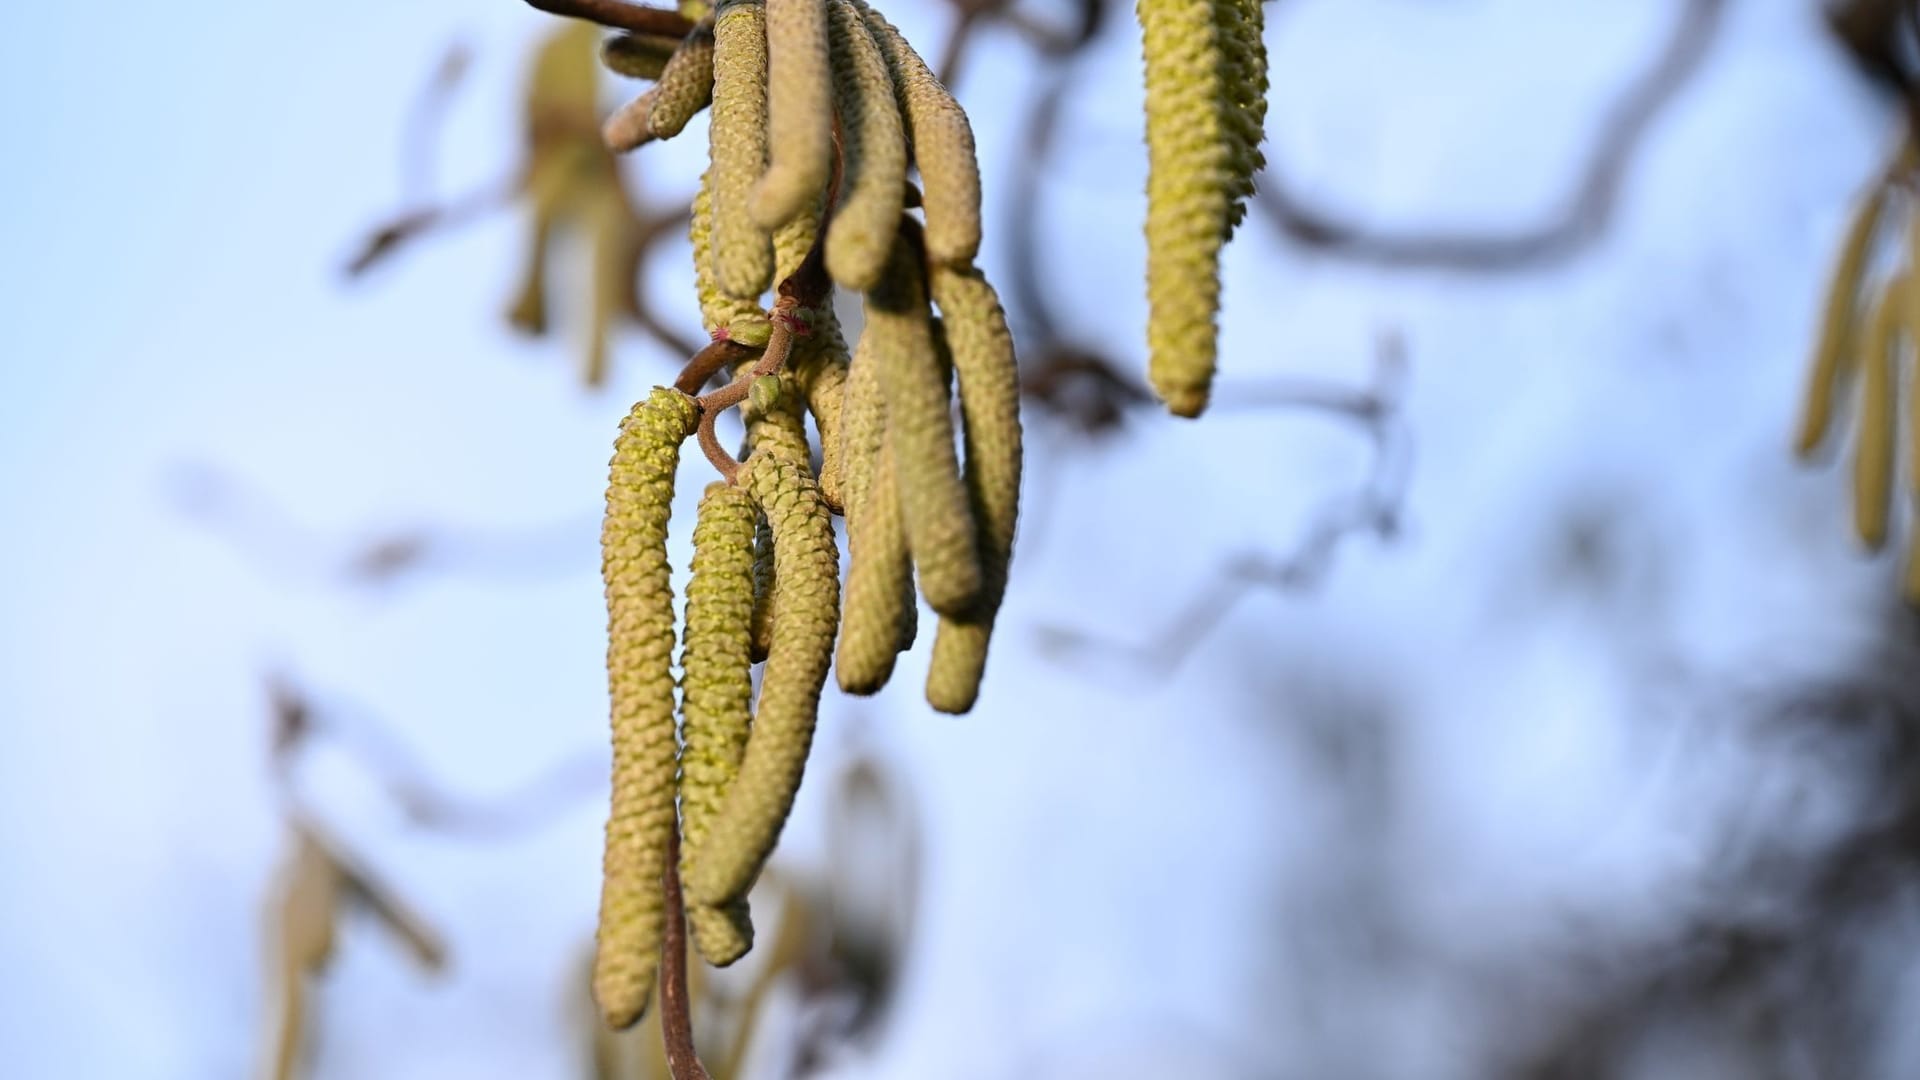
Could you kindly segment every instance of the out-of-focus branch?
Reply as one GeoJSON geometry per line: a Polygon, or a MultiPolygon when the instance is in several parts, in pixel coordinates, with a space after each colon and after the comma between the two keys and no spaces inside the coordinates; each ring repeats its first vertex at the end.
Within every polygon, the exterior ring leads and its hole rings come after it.
{"type": "Polygon", "coordinates": [[[987,21],[998,20],[1012,28],[1045,56],[1057,60],[1079,51],[1090,43],[1104,24],[1108,0],[1078,0],[1079,21],[1071,28],[1056,28],[1036,19],[1014,6],[1014,0],[947,0],[957,15],[941,57],[934,69],[942,82],[951,87],[957,82],[976,30],[987,21]]]}
{"type": "Polygon", "coordinates": [[[1397,536],[1411,465],[1411,436],[1401,415],[1399,401],[1406,368],[1404,345],[1398,335],[1389,333],[1380,342],[1373,385],[1363,391],[1292,378],[1239,387],[1223,382],[1215,397],[1217,410],[1258,409],[1298,409],[1329,414],[1357,423],[1375,447],[1368,478],[1358,490],[1332,498],[1321,506],[1294,547],[1279,555],[1253,551],[1225,560],[1206,587],[1157,636],[1142,645],[1116,642],[1074,629],[1043,629],[1044,647],[1067,659],[1098,651],[1121,652],[1138,668],[1157,676],[1171,675],[1240,601],[1254,591],[1303,592],[1318,586],[1330,572],[1340,548],[1349,538],[1368,534],[1387,541],[1397,536]]]}
{"type": "Polygon", "coordinates": [[[1606,114],[1582,179],[1560,217],[1540,226],[1504,233],[1409,230],[1388,232],[1340,218],[1289,189],[1267,145],[1268,166],[1259,178],[1255,199],[1264,219],[1288,241],[1346,260],[1395,269],[1442,269],[1476,273],[1505,273],[1532,269],[1574,258],[1604,234],[1614,218],[1623,177],[1654,121],[1698,70],[1722,22],[1727,0],[1687,0],[1666,47],[1648,70],[1606,114]]]}
{"type": "Polygon", "coordinates": [[[683,37],[693,30],[694,23],[674,10],[653,8],[612,0],[524,0],[530,7],[552,14],[585,20],[606,27],[644,34],[683,37]]]}

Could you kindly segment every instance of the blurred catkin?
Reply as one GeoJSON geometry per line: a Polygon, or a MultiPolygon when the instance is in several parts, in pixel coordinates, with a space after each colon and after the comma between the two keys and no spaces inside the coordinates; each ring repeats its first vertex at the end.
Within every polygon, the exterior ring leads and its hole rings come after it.
{"type": "Polygon", "coordinates": [[[601,44],[600,55],[603,66],[614,73],[631,78],[658,80],[674,52],[679,48],[682,38],[654,34],[622,33],[610,37],[601,44]]]}
{"type": "Polygon", "coordinates": [[[879,13],[855,0],[891,74],[907,140],[922,179],[925,214],[925,243],[929,258],[939,264],[968,264],[977,255],[981,241],[981,185],[972,130],[964,110],[898,30],[879,13]]]}
{"type": "Polygon", "coordinates": [[[1838,396],[1858,358],[1859,348],[1855,327],[1856,313],[1860,306],[1863,281],[1872,243],[1887,199],[1887,188],[1877,184],[1856,210],[1848,226],[1826,296],[1814,358],[1795,444],[1796,453],[1809,456],[1823,443],[1830,428],[1838,396]]]}
{"type": "Polygon", "coordinates": [[[1860,431],[1855,449],[1854,497],[1855,525],[1858,536],[1870,549],[1879,550],[1887,539],[1896,458],[1895,443],[1898,399],[1898,362],[1905,335],[1903,329],[1909,274],[1903,273],[1888,282],[1874,300],[1859,362],[1863,370],[1860,431]]]}
{"type": "Polygon", "coordinates": [[[831,660],[839,610],[838,561],[831,520],[815,484],[800,465],[781,456],[755,453],[743,466],[737,481],[750,492],[773,529],[779,589],[773,608],[773,640],[744,760],[723,807],[685,879],[686,893],[694,903],[716,905],[745,896],[778,838],[799,785],[810,747],[822,689],[831,660]]]}
{"type": "Polygon", "coordinates": [[[722,0],[715,11],[713,112],[710,128],[710,154],[713,189],[713,252],[715,281],[724,293],[740,299],[758,298],[770,285],[774,270],[770,238],[748,212],[752,189],[766,167],[768,46],[765,30],[765,9],[761,0],[722,0]]]}
{"type": "Polygon", "coordinates": [[[624,153],[654,139],[667,139],[679,134],[691,119],[711,103],[714,89],[715,40],[711,26],[703,23],[681,41],[664,66],[656,85],[616,112],[603,125],[603,138],[610,148],[624,153]]]}
{"type": "Polygon", "coordinates": [[[1018,411],[1020,388],[1012,340],[999,299],[978,269],[935,266],[930,279],[932,298],[942,311],[941,332],[958,380],[965,446],[964,474],[981,572],[979,597],[965,612],[940,618],[927,678],[926,699],[938,710],[961,714],[973,708],[984,672],[990,635],[1006,587],[1017,521],[1023,453],[1018,411]]]}
{"type": "Polygon", "coordinates": [[[636,404],[623,424],[611,463],[602,536],[603,572],[609,616],[608,674],[611,700],[613,758],[611,807],[607,827],[594,980],[595,997],[609,1026],[630,1026],[644,1010],[654,979],[663,924],[661,880],[669,834],[675,827],[675,696],[671,664],[675,636],[672,585],[665,544],[680,445],[695,428],[696,408],[691,398],[670,389],[656,388],[648,398],[636,404]]]}
{"type": "MultiPolygon", "coordinates": [[[[750,625],[754,609],[754,537],[757,512],[747,491],[721,481],[709,485],[700,505],[693,540],[694,551],[685,610],[685,639],[682,651],[682,750],[680,762],[681,865],[683,874],[695,858],[737,774],[748,737],[751,716],[750,625]]],[[[746,953],[753,942],[750,915],[744,899],[720,908],[690,905],[688,915],[696,947],[709,963],[723,967],[746,953]]]]}
{"type": "Polygon", "coordinates": [[[847,0],[829,0],[830,45],[834,72],[834,102],[842,123],[843,165],[841,201],[829,225],[825,254],[826,266],[835,284],[864,293],[877,285],[886,267],[904,202],[907,162],[905,136],[892,81],[882,56],[858,10],[847,0]]]}
{"type": "Polygon", "coordinates": [[[828,38],[827,0],[766,0],[766,29],[768,49],[768,169],[753,191],[750,207],[753,220],[761,229],[772,230],[792,220],[814,205],[826,188],[832,165],[832,78],[828,38]]]}

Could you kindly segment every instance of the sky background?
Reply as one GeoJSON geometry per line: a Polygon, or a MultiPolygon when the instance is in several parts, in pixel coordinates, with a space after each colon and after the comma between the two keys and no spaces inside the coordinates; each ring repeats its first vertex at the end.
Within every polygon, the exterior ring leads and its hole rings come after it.
{"type": "MultiPolygon", "coordinates": [[[[1876,641],[1896,570],[1851,549],[1841,473],[1795,467],[1786,450],[1817,298],[1850,200],[1886,153],[1892,125],[1801,0],[1739,0],[1705,62],[1636,156],[1609,233],[1565,266],[1495,278],[1364,270],[1290,247],[1253,219],[1228,254],[1222,378],[1310,377],[1363,387],[1385,331],[1406,341],[1403,430],[1414,449],[1400,536],[1352,540],[1315,590],[1248,595],[1169,677],[1114,649],[1061,649],[1063,631],[1148,641],[1239,552],[1290,548],[1319,505],[1365,479],[1371,449],[1355,427],[1306,410],[1227,410],[1196,425],[1153,416],[1094,446],[1032,416],[1026,527],[982,705],[965,719],[933,715],[918,698],[919,652],[872,704],[832,699],[783,861],[819,864],[821,789],[856,745],[889,761],[909,787],[927,839],[922,901],[894,1023],[835,1076],[1166,1076],[1436,1079],[1479,1076],[1520,981],[1499,974],[1561,947],[1568,925],[1644,927],[1700,874],[1729,819],[1817,834],[1833,810],[1790,761],[1753,757],[1711,722],[1749,694],[1843,670],[1876,641]],[[1344,795],[1328,764],[1370,737],[1338,717],[1378,716],[1387,807],[1344,795]],[[1355,964],[1340,916],[1367,903],[1417,959],[1395,968],[1355,964]],[[1604,573],[1566,568],[1598,521],[1604,573]]],[[[617,418],[679,361],[628,335],[606,393],[580,390],[567,334],[531,343],[504,330],[524,224],[512,213],[424,242],[358,283],[340,273],[365,229],[397,208],[406,112],[451,41],[475,57],[435,159],[442,192],[496,181],[513,163],[520,72],[546,18],[508,0],[232,6],[207,3],[11,6],[0,18],[0,492],[0,976],[0,1040],[10,1077],[244,1077],[257,1051],[262,896],[285,839],[266,768],[265,672],[284,671],[332,707],[378,717],[448,787],[476,796],[509,791],[604,746],[603,627],[594,522],[617,418]],[[423,524],[507,542],[381,589],[344,582],[327,553],[423,524]],[[298,524],[219,528],[186,510],[214,477],[298,524]]],[[[1270,153],[1298,190],[1378,224],[1521,224],[1553,215],[1580,172],[1602,110],[1666,40],[1671,0],[1300,0],[1272,7],[1270,153]]],[[[603,796],[595,790],[539,829],[500,843],[450,841],[413,830],[348,759],[320,757],[305,782],[333,825],[446,933],[452,968],[428,981],[356,921],[324,991],[316,1077],[580,1076],[566,1002],[593,924],[603,796]]],[[[1045,272],[1073,335],[1141,366],[1144,178],[1137,41],[1121,18],[1092,51],[1040,204],[1045,272]]],[[[999,30],[984,34],[957,90],[979,132],[990,218],[1001,212],[1034,54],[999,30]]],[[[634,170],[643,201],[685,199],[702,162],[705,128],[643,152],[634,170]]],[[[697,324],[683,244],[660,259],[648,291],[690,331],[697,324]]],[[[899,0],[884,9],[930,55],[945,35],[944,8],[899,0]]],[[[683,476],[682,542],[704,465],[683,476]]]]}

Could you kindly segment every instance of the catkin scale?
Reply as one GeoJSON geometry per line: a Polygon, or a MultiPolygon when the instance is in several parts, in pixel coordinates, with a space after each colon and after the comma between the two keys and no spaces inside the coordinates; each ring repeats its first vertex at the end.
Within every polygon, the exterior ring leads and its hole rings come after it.
{"type": "Polygon", "coordinates": [[[759,0],[722,0],[714,19],[714,106],[710,126],[710,156],[713,179],[713,273],[722,292],[739,299],[757,298],[769,287],[773,273],[773,254],[769,234],[758,226],[747,211],[752,189],[765,167],[767,147],[767,45],[764,8],[759,0]]]}
{"type": "Polygon", "coordinates": [[[749,208],[755,225],[770,231],[792,220],[814,205],[828,184],[832,163],[832,81],[826,0],[766,0],[766,28],[768,59],[768,168],[753,190],[749,208]]]}
{"type": "Polygon", "coordinates": [[[1885,187],[1881,184],[1860,204],[1847,228],[1824,302],[1821,324],[1795,442],[1795,452],[1803,457],[1812,454],[1824,441],[1830,429],[1835,408],[1835,402],[1858,357],[1859,344],[1855,332],[1856,313],[1860,305],[1862,283],[1871,246],[1885,203],[1885,187]]]}
{"type": "Polygon", "coordinates": [[[778,838],[799,785],[812,739],[820,694],[831,661],[839,609],[838,559],[830,516],[813,481],[797,463],[775,455],[755,454],[744,464],[736,481],[747,488],[773,527],[780,592],[773,610],[773,642],[764,673],[752,731],[738,775],[684,882],[687,894],[695,904],[718,905],[745,895],[778,838]]]}
{"type": "Polygon", "coordinates": [[[841,121],[843,173],[840,202],[829,224],[825,251],[826,267],[833,281],[844,288],[865,292],[877,285],[886,268],[904,201],[907,155],[903,125],[886,63],[857,9],[847,0],[829,0],[829,24],[835,107],[841,121]]]}
{"type": "Polygon", "coordinates": [[[1229,229],[1234,178],[1233,141],[1226,123],[1225,61],[1213,0],[1137,0],[1137,15],[1143,31],[1146,92],[1146,128],[1149,162],[1147,222],[1149,378],[1155,390],[1175,415],[1196,417],[1206,408],[1215,369],[1220,288],[1219,255],[1229,229]]]}
{"type": "Polygon", "coordinates": [[[981,186],[973,132],[964,110],[898,30],[879,13],[859,0],[855,1],[892,77],[905,136],[922,179],[926,253],[935,264],[967,264],[977,255],[981,241],[981,186]]]}
{"type": "MultiPolygon", "coordinates": [[[[681,863],[683,875],[694,860],[737,774],[748,736],[751,716],[750,626],[754,609],[754,534],[758,513],[747,491],[721,481],[709,485],[700,505],[693,540],[692,574],[686,593],[684,642],[681,657],[682,718],[679,796],[682,834],[681,863]]],[[[746,953],[753,943],[750,914],[744,899],[719,908],[689,905],[688,917],[696,947],[709,963],[724,967],[746,953]]]]}
{"type": "Polygon", "coordinates": [[[1860,428],[1855,449],[1854,491],[1855,528],[1861,541],[1876,551],[1886,543],[1895,459],[1895,435],[1897,407],[1897,368],[1900,337],[1898,326],[1909,276],[1903,273],[1888,283],[1873,303],[1868,331],[1859,361],[1863,369],[1860,428]]]}
{"type": "Polygon", "coordinates": [[[691,398],[670,389],[656,388],[648,398],[636,404],[623,424],[611,463],[602,536],[604,580],[609,617],[608,673],[611,703],[613,759],[611,808],[607,825],[593,989],[606,1023],[615,1028],[629,1027],[644,1011],[657,969],[663,907],[661,880],[669,835],[675,826],[675,697],[671,663],[675,636],[672,585],[665,544],[680,445],[693,430],[697,411],[691,398]]]}
{"type": "Polygon", "coordinates": [[[978,270],[935,266],[930,277],[930,291],[941,312],[941,331],[958,380],[965,452],[964,473],[981,573],[979,597],[965,613],[940,618],[927,677],[926,698],[937,710],[961,714],[973,708],[984,672],[991,632],[1006,587],[1018,515],[1023,450],[1019,416],[1019,379],[1012,340],[998,296],[978,270]]]}
{"type": "Polygon", "coordinates": [[[981,574],[975,547],[975,530],[956,452],[949,391],[951,375],[942,364],[934,343],[919,247],[904,230],[897,238],[883,280],[868,294],[863,343],[870,338],[885,405],[885,425],[894,452],[908,542],[922,595],[941,614],[963,614],[980,594],[981,574]]]}

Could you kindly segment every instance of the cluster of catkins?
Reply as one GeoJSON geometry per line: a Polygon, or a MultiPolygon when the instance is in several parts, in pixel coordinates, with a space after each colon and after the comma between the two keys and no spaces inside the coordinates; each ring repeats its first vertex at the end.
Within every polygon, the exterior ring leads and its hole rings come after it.
{"type": "Polygon", "coordinates": [[[1146,86],[1146,131],[1149,155],[1148,218],[1149,378],[1155,390],[1175,415],[1196,417],[1206,408],[1216,367],[1221,251],[1244,215],[1255,173],[1265,164],[1259,146],[1263,138],[1268,80],[1261,0],[1137,0],[1137,15],[1142,28],[1146,86]]]}
{"type": "MultiPolygon", "coordinates": [[[[1845,396],[1858,385],[1858,428],[1853,447],[1854,526],[1860,540],[1875,551],[1888,541],[1897,466],[1902,365],[1910,357],[1920,358],[1920,198],[1915,192],[1917,150],[1909,139],[1858,207],[1847,231],[1828,292],[1796,443],[1800,456],[1812,457],[1826,441],[1845,396]],[[1879,259],[1888,233],[1898,237],[1890,247],[1891,260],[1879,259]],[[1901,263],[1890,270],[1877,265],[1881,260],[1901,263]]],[[[1920,370],[1907,378],[1912,399],[1906,412],[1910,494],[1920,510],[1920,370]]],[[[1903,590],[1907,603],[1920,607],[1920,528],[1910,525],[1903,590]]]]}
{"type": "Polygon", "coordinates": [[[747,896],[785,823],[808,755],[822,687],[831,667],[846,691],[874,693],[916,636],[916,587],[938,617],[925,694],[935,708],[960,714],[974,705],[1010,559],[1020,483],[1021,444],[1014,353],[997,295],[972,262],[980,244],[979,175],[967,117],[897,30],[862,0],[727,0],[681,6],[696,27],[682,39],[626,34],[608,41],[602,57],[613,70],[657,81],[604,125],[608,143],[622,150],[675,135],[710,105],[710,163],[695,201],[691,229],[700,307],[713,342],[675,388],[658,388],[632,409],[615,444],[603,536],[615,761],[594,984],[602,1015],[616,1028],[638,1019],[653,984],[666,913],[661,880],[675,848],[694,944],[709,963],[727,965],[752,945],[747,896]],[[674,599],[665,541],[681,445],[694,433],[726,478],[709,486],[699,506],[676,683],[674,599]],[[712,415],[738,401],[747,425],[744,461],[737,464],[713,442],[712,415]],[[835,285],[864,295],[865,324],[850,355],[830,303],[835,285]],[[696,398],[710,354],[734,367],[728,387],[696,398]],[[845,515],[851,559],[842,593],[833,513],[845,515]],[[805,416],[811,415],[820,449],[817,473],[805,416]],[[961,431],[956,435],[952,399],[956,377],[961,431]],[[764,662],[756,701],[751,670],[764,662]]]}

